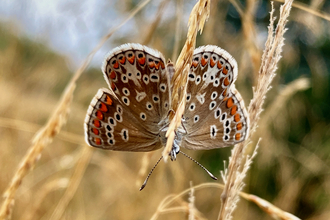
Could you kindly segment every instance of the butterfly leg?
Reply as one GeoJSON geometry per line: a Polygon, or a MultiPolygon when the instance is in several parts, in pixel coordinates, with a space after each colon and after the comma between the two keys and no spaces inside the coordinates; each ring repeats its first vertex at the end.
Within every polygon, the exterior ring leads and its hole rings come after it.
{"type": "Polygon", "coordinates": [[[175,132],[175,138],[173,144],[172,149],[170,153],[171,160],[174,161],[176,160],[176,156],[180,151],[180,146],[182,139],[182,133],[180,132],[175,132]]]}

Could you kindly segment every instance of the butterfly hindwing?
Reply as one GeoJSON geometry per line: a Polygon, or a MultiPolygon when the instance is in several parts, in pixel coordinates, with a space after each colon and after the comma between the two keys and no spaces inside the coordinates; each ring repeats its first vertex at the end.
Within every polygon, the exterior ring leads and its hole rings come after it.
{"type": "Polygon", "coordinates": [[[183,124],[187,133],[183,138],[181,146],[190,149],[208,149],[224,147],[243,141],[248,133],[248,127],[249,121],[242,98],[236,89],[234,83],[237,77],[237,63],[228,52],[216,46],[205,46],[196,49],[194,53],[192,65],[188,75],[187,96],[186,108],[183,117],[183,124]]]}
{"type": "Polygon", "coordinates": [[[89,107],[85,120],[85,134],[86,142],[91,146],[105,149],[123,151],[149,151],[157,149],[161,147],[159,139],[140,125],[139,119],[132,114],[131,109],[125,105],[116,97],[112,91],[105,89],[100,89],[92,101],[89,107]]]}

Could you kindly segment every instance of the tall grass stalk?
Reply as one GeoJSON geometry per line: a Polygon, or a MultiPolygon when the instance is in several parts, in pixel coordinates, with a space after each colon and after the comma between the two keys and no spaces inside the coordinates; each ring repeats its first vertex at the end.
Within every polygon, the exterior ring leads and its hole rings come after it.
{"type": "Polygon", "coordinates": [[[250,120],[250,133],[246,141],[243,142],[236,145],[232,151],[232,155],[229,159],[228,171],[222,176],[225,183],[225,187],[223,192],[221,195],[221,200],[222,204],[219,213],[218,219],[223,220],[232,219],[232,214],[237,205],[238,200],[238,192],[244,187],[244,178],[248,169],[246,169],[252,161],[251,162],[248,158],[244,164],[242,164],[244,154],[252,135],[255,131],[257,127],[260,115],[266,94],[271,87],[270,85],[276,74],[277,65],[281,57],[282,48],[284,44],[284,34],[287,30],[285,27],[291,8],[293,0],[286,0],[280,9],[280,17],[275,29],[274,28],[274,23],[276,19],[273,15],[275,10],[272,1],[272,10],[270,13],[270,24],[268,27],[268,37],[265,46],[258,75],[258,81],[256,86],[253,90],[253,98],[250,103],[248,109],[250,120]]]}

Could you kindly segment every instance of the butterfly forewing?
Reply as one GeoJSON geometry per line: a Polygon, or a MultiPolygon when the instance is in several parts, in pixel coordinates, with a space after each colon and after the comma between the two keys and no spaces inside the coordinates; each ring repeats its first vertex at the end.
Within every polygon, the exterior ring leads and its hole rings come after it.
{"type": "Polygon", "coordinates": [[[165,118],[170,107],[170,98],[169,82],[166,65],[163,56],[159,52],[144,46],[137,44],[126,44],[112,51],[103,64],[103,70],[104,76],[110,87],[121,101],[130,108],[133,109],[132,114],[141,119],[142,125],[152,132],[158,133],[158,123],[165,118]]]}
{"type": "Polygon", "coordinates": [[[170,106],[170,90],[168,73],[163,56],[159,52],[138,44],[126,44],[112,50],[105,60],[102,68],[104,76],[111,90],[101,89],[93,100],[88,111],[85,122],[85,126],[86,140],[90,145],[114,150],[133,151],[148,151],[160,148],[161,144],[158,135],[161,129],[168,123],[166,120],[170,106]],[[112,105],[107,104],[106,100],[112,100],[112,105]],[[94,121],[100,121],[101,127],[97,127],[98,123],[94,121]],[[118,105],[122,111],[121,116],[118,110],[118,105]],[[110,132],[108,128],[112,128],[110,132]]]}
{"type": "Polygon", "coordinates": [[[190,149],[209,149],[223,147],[235,144],[244,140],[248,132],[248,126],[249,122],[242,98],[236,89],[234,83],[237,77],[237,63],[227,51],[215,46],[206,46],[195,49],[192,64],[188,77],[187,94],[187,99],[185,112],[183,116],[183,125],[187,132],[182,141],[182,147],[190,149]]]}

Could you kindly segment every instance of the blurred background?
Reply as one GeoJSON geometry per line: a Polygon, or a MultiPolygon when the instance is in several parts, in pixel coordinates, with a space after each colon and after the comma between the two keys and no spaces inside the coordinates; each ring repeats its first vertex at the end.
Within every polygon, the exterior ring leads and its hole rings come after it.
{"type": "MultiPolygon", "coordinates": [[[[96,54],[89,67],[78,80],[67,123],[52,143],[45,148],[33,171],[25,177],[17,193],[12,219],[49,219],[58,208],[68,185],[75,177],[77,168],[86,166],[76,191],[72,191],[72,197],[60,219],[150,219],[163,199],[170,194],[177,194],[193,185],[214,181],[193,162],[179,154],[176,162],[160,163],[143,191],[139,192],[139,188],[149,171],[161,155],[161,150],[150,153],[113,152],[93,149],[91,159],[81,166],[81,158],[85,148],[83,132],[83,124],[88,105],[99,88],[107,86],[100,69],[105,54],[114,47],[130,42],[141,43],[160,51],[168,58],[175,60],[178,54],[174,51],[175,36],[179,37],[179,52],[185,41],[188,17],[196,1],[153,0],[134,17],[116,32],[96,54]],[[180,32],[175,31],[178,18],[180,32]]],[[[325,0],[295,1],[298,6],[293,7],[288,22],[283,57],[278,66],[277,75],[267,96],[263,112],[249,154],[253,150],[259,137],[263,138],[257,155],[245,181],[244,192],[256,195],[303,219],[316,220],[329,220],[330,212],[330,86],[330,1],[325,0]]],[[[0,194],[4,193],[22,159],[26,153],[37,130],[45,124],[56,107],[65,88],[73,74],[104,35],[122,22],[141,1],[135,0],[57,0],[47,1],[25,0],[1,0],[0,5],[0,165],[0,194]]],[[[233,55],[237,61],[239,68],[236,86],[242,95],[247,106],[252,96],[252,88],[255,84],[269,24],[270,0],[246,1],[211,1],[211,13],[202,34],[197,37],[197,46],[211,44],[220,46],[233,55]]],[[[215,219],[219,213],[221,189],[208,187],[195,191],[195,204],[200,219],[215,219]]],[[[205,151],[185,151],[219,177],[232,148],[205,151]]],[[[234,219],[272,219],[254,204],[241,199],[234,214],[234,219]]],[[[158,219],[188,219],[188,212],[182,211],[159,215],[158,219]]],[[[171,207],[188,206],[188,195],[176,202],[171,207]]],[[[275,1],[276,13],[278,17],[280,3],[275,1]]]]}

